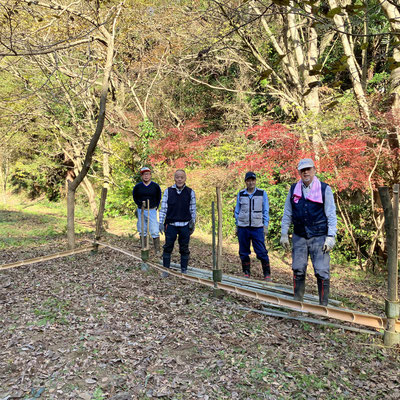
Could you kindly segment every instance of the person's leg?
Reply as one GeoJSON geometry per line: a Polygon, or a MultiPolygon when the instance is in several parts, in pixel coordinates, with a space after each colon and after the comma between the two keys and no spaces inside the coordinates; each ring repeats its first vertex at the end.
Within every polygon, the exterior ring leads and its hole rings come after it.
{"type": "Polygon", "coordinates": [[[165,230],[165,243],[163,247],[163,266],[166,268],[170,268],[171,256],[176,238],[178,233],[178,228],[172,225],[166,225],[165,230]]]}
{"type": "Polygon", "coordinates": [[[297,235],[293,234],[292,239],[292,263],[293,277],[294,299],[298,301],[303,301],[305,290],[305,282],[309,251],[308,250],[308,241],[304,238],[297,235]]]}
{"type": "Polygon", "coordinates": [[[314,272],[317,279],[320,306],[321,305],[327,306],[328,304],[330,288],[330,254],[323,252],[323,247],[325,240],[326,236],[318,236],[310,239],[310,254],[314,269],[314,272]]]}
{"type": "Polygon", "coordinates": [[[157,215],[157,210],[155,209],[150,209],[149,220],[150,218],[150,223],[149,228],[150,234],[153,239],[159,237],[159,227],[157,215]]]}
{"type": "Polygon", "coordinates": [[[181,272],[186,274],[187,270],[190,253],[189,248],[190,236],[189,225],[186,225],[182,227],[179,227],[179,237],[178,235],[179,250],[181,257],[181,272]]]}
{"type": "Polygon", "coordinates": [[[150,223],[149,228],[151,237],[153,238],[153,243],[155,252],[158,256],[160,250],[159,226],[157,216],[157,210],[155,209],[150,209],[150,223]]]}
{"type": "Polygon", "coordinates": [[[270,261],[269,260],[268,252],[265,245],[265,239],[263,226],[259,228],[253,229],[251,231],[251,239],[253,247],[258,259],[261,261],[264,279],[270,281],[271,279],[270,261]]]}
{"type": "Polygon", "coordinates": [[[239,254],[242,264],[242,269],[245,276],[245,277],[249,277],[250,275],[250,258],[249,256],[251,252],[250,251],[250,236],[249,229],[245,227],[238,227],[239,254]]]}

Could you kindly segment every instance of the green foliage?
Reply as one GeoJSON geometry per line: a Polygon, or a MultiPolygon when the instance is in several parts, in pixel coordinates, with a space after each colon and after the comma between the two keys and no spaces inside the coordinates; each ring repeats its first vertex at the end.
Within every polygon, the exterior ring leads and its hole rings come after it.
{"type": "Polygon", "coordinates": [[[388,85],[388,84],[390,73],[389,73],[385,71],[381,71],[383,72],[375,73],[372,79],[368,81],[367,90],[368,93],[372,93],[378,91],[385,90],[385,89],[388,85]]]}
{"type": "Polygon", "coordinates": [[[58,299],[59,298],[50,297],[42,303],[40,307],[34,310],[34,314],[40,319],[36,322],[40,326],[46,325],[47,323],[51,323],[67,324],[67,320],[66,318],[69,313],[69,302],[58,299]]]}
{"type": "Polygon", "coordinates": [[[153,122],[148,119],[144,119],[144,121],[139,124],[141,139],[140,146],[141,144],[141,149],[139,149],[141,161],[143,163],[147,162],[148,157],[150,153],[149,143],[151,139],[156,138],[159,134],[154,125],[153,122]]]}
{"type": "Polygon", "coordinates": [[[50,158],[44,154],[39,154],[29,161],[20,159],[14,164],[11,175],[10,182],[14,189],[17,193],[24,191],[32,200],[44,194],[50,201],[59,201],[61,194],[61,190],[65,177],[65,169],[59,160],[50,158]]]}

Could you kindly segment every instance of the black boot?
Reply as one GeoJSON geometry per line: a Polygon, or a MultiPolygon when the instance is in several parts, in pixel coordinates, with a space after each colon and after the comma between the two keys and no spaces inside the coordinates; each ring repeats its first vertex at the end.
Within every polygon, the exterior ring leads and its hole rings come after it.
{"type": "Polygon", "coordinates": [[[271,282],[271,274],[270,265],[269,261],[263,260],[261,260],[262,267],[264,280],[268,282],[271,282]]]}
{"type": "Polygon", "coordinates": [[[317,276],[317,281],[319,297],[319,304],[324,306],[328,306],[328,301],[330,289],[330,280],[328,279],[322,279],[318,277],[317,276]]]}
{"type": "Polygon", "coordinates": [[[294,300],[298,301],[303,302],[304,295],[305,291],[305,275],[294,275],[293,278],[294,298],[294,300]]]}
{"type": "Polygon", "coordinates": [[[249,278],[250,276],[250,261],[242,261],[242,267],[243,273],[245,278],[249,278]]]}

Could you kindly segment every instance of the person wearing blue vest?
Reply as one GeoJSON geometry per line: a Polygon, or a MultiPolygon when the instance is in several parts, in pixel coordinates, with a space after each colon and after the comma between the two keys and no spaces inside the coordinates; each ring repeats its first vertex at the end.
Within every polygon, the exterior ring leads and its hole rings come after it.
{"type": "MultiPolygon", "coordinates": [[[[170,269],[171,255],[176,239],[178,238],[181,265],[181,272],[186,274],[190,254],[189,247],[190,235],[194,232],[196,217],[196,203],[195,192],[186,185],[186,172],[180,169],[175,172],[174,176],[175,184],[165,190],[163,196],[161,203],[161,207],[159,215],[159,229],[160,233],[165,233],[165,243],[163,247],[163,266],[170,269]]],[[[166,277],[167,273],[162,275],[166,277]]]]}
{"type": "Polygon", "coordinates": [[[269,205],[267,193],[263,190],[256,188],[256,174],[250,171],[246,173],[245,177],[246,189],[239,191],[234,213],[238,239],[239,243],[239,254],[242,264],[243,273],[246,278],[250,278],[250,255],[251,253],[250,246],[251,241],[257,257],[261,262],[264,280],[271,281],[271,274],[269,257],[265,244],[265,236],[268,232],[269,216],[269,205]]]}
{"type": "Polygon", "coordinates": [[[292,185],[286,198],[281,226],[281,236],[280,243],[286,250],[290,249],[288,234],[290,225],[293,224],[292,249],[292,260],[294,299],[298,301],[303,301],[305,290],[305,281],[309,255],[310,256],[317,281],[320,305],[328,306],[330,286],[330,251],[334,248],[337,228],[336,208],[332,191],[329,185],[320,181],[316,176],[316,169],[312,159],[306,158],[300,161],[297,168],[301,179],[296,183],[292,185]]]}

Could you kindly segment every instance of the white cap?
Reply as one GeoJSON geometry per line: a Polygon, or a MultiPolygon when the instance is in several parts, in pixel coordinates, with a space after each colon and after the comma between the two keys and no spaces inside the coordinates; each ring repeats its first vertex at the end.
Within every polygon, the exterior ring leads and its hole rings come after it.
{"type": "Polygon", "coordinates": [[[303,169],[314,167],[315,167],[313,160],[309,158],[304,158],[306,159],[301,159],[299,163],[297,168],[299,171],[303,169]]]}
{"type": "Polygon", "coordinates": [[[141,175],[146,172],[151,172],[150,168],[146,167],[142,167],[144,168],[141,168],[140,173],[141,175]]]}

